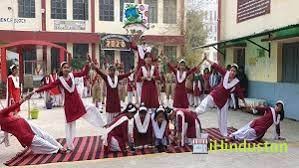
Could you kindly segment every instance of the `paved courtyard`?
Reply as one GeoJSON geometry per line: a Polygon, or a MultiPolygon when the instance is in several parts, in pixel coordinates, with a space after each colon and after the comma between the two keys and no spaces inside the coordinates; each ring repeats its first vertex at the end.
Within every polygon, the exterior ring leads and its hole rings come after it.
{"type": "MultiPolygon", "coordinates": [[[[299,167],[299,136],[298,132],[299,128],[299,122],[293,121],[287,119],[282,122],[282,136],[287,138],[288,148],[288,152],[284,153],[232,153],[217,151],[213,151],[206,155],[197,155],[189,153],[177,154],[166,154],[166,153],[112,159],[107,159],[76,162],[52,164],[36,166],[27,166],[30,167],[72,167],[89,167],[116,168],[120,167],[125,168],[147,168],[156,167],[187,168],[192,168],[203,167],[208,168],[221,167],[234,167],[238,168],[255,167],[267,167],[271,168],[290,167],[299,167]]],[[[62,108],[55,108],[50,110],[42,109],[43,103],[42,99],[33,99],[31,102],[32,106],[38,107],[41,111],[39,119],[30,121],[37,124],[42,128],[57,138],[66,136],[65,135],[64,129],[65,125],[64,113],[62,108]]],[[[15,138],[11,138],[11,146],[5,149],[4,145],[0,145],[0,167],[5,167],[2,163],[10,159],[23,149],[15,138]]],[[[229,125],[238,128],[242,126],[257,116],[255,116],[238,111],[230,111],[229,118],[229,125]]],[[[90,125],[85,121],[80,119],[77,123],[77,136],[98,135],[103,134],[104,130],[102,129],[96,129],[90,125]]],[[[217,127],[217,118],[215,110],[211,110],[211,112],[206,113],[201,116],[203,127],[217,127]]],[[[22,106],[22,110],[21,115],[26,117],[28,107],[26,102],[22,106]]],[[[271,128],[265,136],[265,140],[269,140],[271,142],[273,128],[271,128]]],[[[91,103],[91,98],[85,98],[84,103],[91,103]]]]}

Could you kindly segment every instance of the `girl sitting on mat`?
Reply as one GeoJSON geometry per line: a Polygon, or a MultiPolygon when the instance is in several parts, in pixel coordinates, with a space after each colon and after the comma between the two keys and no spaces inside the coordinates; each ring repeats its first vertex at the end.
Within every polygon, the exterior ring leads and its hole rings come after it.
{"type": "Polygon", "coordinates": [[[34,94],[32,93],[31,93],[25,97],[18,102],[16,102],[12,105],[8,107],[1,110],[0,113],[0,125],[2,130],[11,134],[15,136],[23,147],[28,147],[32,150],[34,154],[48,154],[61,153],[65,153],[66,150],[50,135],[35,125],[31,123],[30,123],[21,117],[13,114],[16,109],[20,108],[21,104],[26,100],[30,99],[30,97],[34,94]]]}
{"type": "Polygon", "coordinates": [[[274,139],[284,140],[285,138],[280,137],[280,123],[284,118],[284,103],[281,101],[277,101],[275,105],[275,107],[269,107],[263,108],[265,107],[259,107],[255,109],[258,110],[265,111],[264,116],[262,116],[258,118],[251,121],[246,125],[230,135],[228,140],[235,140],[240,141],[245,140],[249,141],[260,140],[271,126],[272,125],[274,124],[275,128],[274,135],[274,139]]]}
{"type": "Polygon", "coordinates": [[[155,111],[154,116],[152,119],[153,132],[154,132],[155,145],[159,152],[162,152],[166,150],[167,148],[168,143],[169,145],[168,136],[170,135],[170,131],[169,131],[167,115],[164,108],[161,106],[155,111]]]}
{"type": "Polygon", "coordinates": [[[136,146],[140,146],[145,147],[149,145],[152,145],[153,141],[153,131],[152,126],[151,115],[148,110],[144,105],[143,103],[142,103],[138,110],[138,111],[134,116],[133,136],[134,140],[134,145],[136,146]]]}

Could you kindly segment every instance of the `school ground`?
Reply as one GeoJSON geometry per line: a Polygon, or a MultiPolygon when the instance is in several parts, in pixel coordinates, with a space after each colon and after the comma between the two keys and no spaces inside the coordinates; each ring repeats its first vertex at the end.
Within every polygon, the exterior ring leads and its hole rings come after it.
{"type": "MultiPolygon", "coordinates": [[[[217,151],[210,152],[209,154],[197,155],[189,153],[177,154],[165,154],[167,153],[149,155],[128,157],[122,158],[97,160],[76,162],[31,166],[29,167],[43,167],[52,168],[61,167],[59,168],[68,167],[72,168],[77,167],[90,167],[113,168],[153,168],[151,167],[162,168],[168,167],[175,168],[196,168],[200,167],[211,168],[219,167],[222,168],[226,167],[230,168],[263,167],[267,168],[294,167],[299,167],[299,136],[298,132],[299,128],[299,122],[293,121],[287,119],[282,122],[282,136],[287,138],[288,148],[288,152],[284,153],[232,153],[217,151]]],[[[43,99],[34,99],[30,102],[42,110],[38,120],[31,120],[42,128],[57,138],[65,136],[64,129],[65,125],[64,112],[62,108],[55,108],[51,110],[42,109],[43,103],[43,99]]],[[[11,138],[11,146],[5,149],[4,145],[0,145],[0,167],[5,167],[2,163],[13,157],[18,152],[22,150],[21,145],[17,142],[15,138],[11,138]]],[[[257,116],[238,111],[230,111],[229,118],[229,126],[239,128],[257,116]]],[[[98,135],[102,134],[104,130],[96,129],[94,128],[85,121],[80,119],[77,123],[77,136],[98,135]]],[[[217,127],[217,118],[215,110],[211,110],[200,117],[204,127],[217,127]]],[[[25,103],[22,107],[21,115],[26,117],[27,103],[25,103]]],[[[272,136],[272,127],[266,135],[265,138],[269,140],[272,136]]],[[[84,102],[89,103],[92,99],[86,98],[84,102]]]]}

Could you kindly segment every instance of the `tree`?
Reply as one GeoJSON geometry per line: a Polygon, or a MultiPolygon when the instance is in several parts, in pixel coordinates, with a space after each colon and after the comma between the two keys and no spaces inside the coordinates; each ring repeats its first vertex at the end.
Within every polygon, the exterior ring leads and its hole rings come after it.
{"type": "Polygon", "coordinates": [[[188,10],[186,16],[186,22],[185,41],[186,41],[185,46],[185,58],[188,64],[188,65],[192,66],[196,65],[200,62],[203,51],[202,49],[193,49],[193,48],[204,45],[205,44],[208,33],[206,29],[204,28],[203,19],[203,15],[200,11],[190,10],[188,10]]]}

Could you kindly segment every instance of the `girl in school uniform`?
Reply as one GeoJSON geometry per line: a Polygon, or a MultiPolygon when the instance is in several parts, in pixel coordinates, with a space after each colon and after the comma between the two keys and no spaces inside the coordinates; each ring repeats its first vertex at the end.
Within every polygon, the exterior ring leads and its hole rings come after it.
{"type": "MultiPolygon", "coordinates": [[[[6,106],[8,107],[21,100],[21,86],[19,78],[18,73],[19,70],[17,65],[14,64],[9,67],[9,75],[7,79],[6,99],[6,106]]],[[[4,132],[4,140],[5,146],[10,146],[9,140],[9,136],[7,132],[4,132]]],[[[16,114],[20,112],[20,107],[18,107],[14,109],[14,114],[16,114]]],[[[29,115],[28,118],[30,117],[29,115]]]]}
{"type": "MultiPolygon", "coordinates": [[[[21,99],[21,89],[20,80],[18,74],[18,66],[16,65],[12,65],[11,67],[10,65],[9,71],[10,71],[9,75],[7,79],[7,92],[6,96],[7,106],[9,106],[15,103],[20,101],[21,99]]],[[[15,110],[15,114],[16,113],[20,111],[20,108],[16,108],[15,110]]]]}
{"type": "MultiPolygon", "coordinates": [[[[31,149],[32,150],[34,154],[48,154],[61,153],[65,153],[65,149],[50,135],[32,123],[31,123],[27,121],[21,117],[13,114],[15,110],[17,110],[25,100],[27,100],[31,97],[33,93],[31,93],[19,101],[1,110],[0,111],[0,125],[2,130],[11,134],[15,136],[23,147],[27,147],[31,149]]],[[[1,141],[0,144],[2,143],[1,141]]]]}
{"type": "Polygon", "coordinates": [[[153,132],[152,127],[151,114],[149,113],[147,108],[146,108],[143,103],[139,108],[137,113],[134,116],[133,136],[134,142],[134,146],[140,146],[144,147],[148,145],[152,145],[153,141],[153,132]]]}
{"type": "Polygon", "coordinates": [[[155,112],[153,117],[152,118],[152,124],[154,135],[154,141],[155,145],[159,152],[162,152],[166,150],[169,143],[168,137],[170,134],[170,130],[169,130],[167,114],[162,106],[160,106],[155,112]]]}
{"type": "MultiPolygon", "coordinates": [[[[187,71],[185,59],[184,61],[183,59],[179,61],[179,65],[178,68],[177,68],[173,66],[168,62],[168,66],[171,72],[172,71],[174,73],[176,81],[173,106],[175,108],[188,108],[189,106],[187,92],[185,84],[188,76],[195,72],[197,69],[197,67],[195,67],[187,71]]],[[[191,85],[191,90],[192,88],[192,83],[191,85]]],[[[198,64],[201,65],[201,64],[202,63],[198,64]]]]}
{"type": "Polygon", "coordinates": [[[209,60],[205,57],[204,60],[206,60],[211,64],[213,68],[221,74],[223,78],[222,82],[206,97],[203,100],[200,104],[196,109],[195,111],[199,114],[201,114],[205,112],[210,108],[216,106],[218,110],[218,123],[220,132],[222,136],[227,137],[227,120],[229,101],[230,95],[231,93],[235,93],[239,95],[239,99],[240,97],[246,107],[247,105],[244,99],[243,93],[240,87],[239,82],[239,81],[236,76],[237,74],[238,67],[235,63],[229,71],[215,63],[209,60]]]}
{"type": "Polygon", "coordinates": [[[201,128],[201,124],[198,118],[196,113],[187,109],[172,109],[168,108],[167,111],[169,120],[173,121],[173,122],[175,125],[175,139],[178,145],[183,146],[186,144],[191,145],[192,145],[192,139],[195,138],[200,138],[201,128]]]}
{"type": "Polygon", "coordinates": [[[129,146],[130,139],[131,139],[128,133],[129,133],[129,120],[133,118],[137,111],[137,107],[133,104],[129,103],[123,113],[121,113],[118,117],[114,118],[112,122],[106,126],[107,128],[105,135],[103,137],[103,148],[105,152],[108,152],[113,151],[111,152],[120,151],[124,152],[127,150],[127,146],[129,146]]]}
{"type": "Polygon", "coordinates": [[[156,81],[160,79],[159,75],[158,68],[153,65],[152,64],[152,58],[150,53],[146,53],[145,56],[145,65],[140,68],[138,73],[137,74],[137,78],[139,78],[142,80],[142,84],[141,101],[149,110],[150,114],[152,111],[153,113],[155,109],[159,107],[158,92],[157,88],[156,81]]]}
{"type": "Polygon", "coordinates": [[[119,95],[118,84],[119,86],[119,81],[124,79],[126,78],[134,72],[134,71],[124,74],[116,75],[116,70],[115,66],[112,66],[112,65],[108,67],[108,74],[105,73],[100,70],[99,68],[95,67],[94,66],[95,71],[99,74],[104,81],[106,85],[107,96],[106,99],[106,107],[107,123],[110,123],[116,115],[117,116],[121,111],[121,105],[119,95]]]}
{"type": "Polygon", "coordinates": [[[280,123],[284,118],[284,105],[283,101],[280,100],[276,102],[275,107],[269,107],[263,108],[265,107],[259,107],[255,109],[257,110],[266,112],[264,114],[264,115],[258,118],[251,121],[243,127],[238,130],[230,135],[229,136],[229,140],[244,141],[242,140],[253,141],[262,139],[265,134],[269,128],[273,125],[275,126],[274,137],[274,139],[279,139],[283,140],[285,139],[280,136],[280,123]]]}
{"type": "Polygon", "coordinates": [[[76,124],[76,120],[82,117],[86,120],[91,124],[97,127],[101,127],[107,124],[106,123],[100,113],[96,107],[92,105],[86,105],[85,107],[77,90],[75,82],[75,77],[81,77],[86,75],[89,71],[89,63],[91,63],[91,60],[89,56],[88,62],[85,67],[83,71],[74,73],[70,71],[70,65],[66,62],[61,63],[60,75],[58,79],[54,82],[40,88],[35,91],[37,93],[52,89],[59,86],[64,99],[64,108],[66,119],[66,135],[67,147],[71,152],[74,148],[73,141],[75,136],[76,124]]]}

